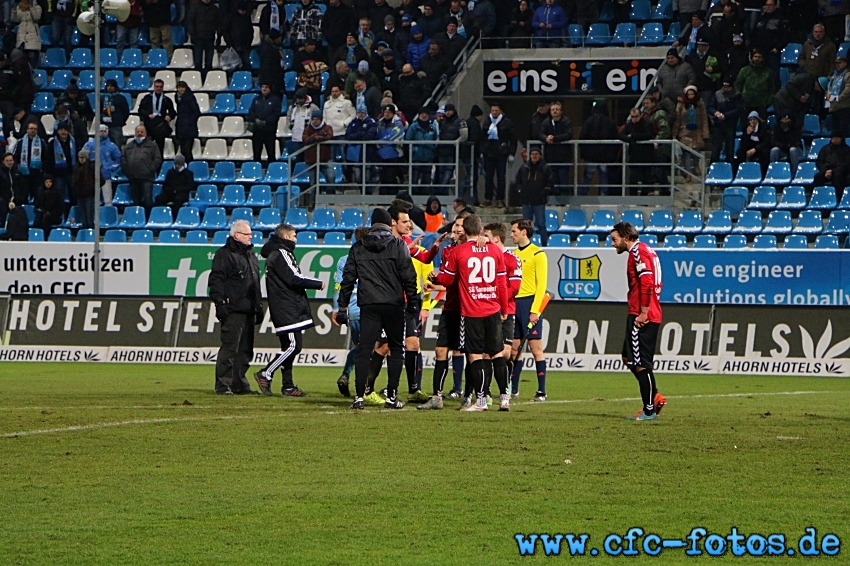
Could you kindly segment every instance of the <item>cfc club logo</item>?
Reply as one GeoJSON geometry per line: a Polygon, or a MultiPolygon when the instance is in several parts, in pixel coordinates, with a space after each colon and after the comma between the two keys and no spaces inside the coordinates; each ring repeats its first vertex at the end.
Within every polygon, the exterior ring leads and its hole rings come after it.
{"type": "Polygon", "coordinates": [[[601,288],[600,275],[601,261],[598,255],[580,259],[562,255],[558,262],[560,270],[560,278],[558,287],[560,298],[568,299],[596,300],[600,296],[601,288]]]}

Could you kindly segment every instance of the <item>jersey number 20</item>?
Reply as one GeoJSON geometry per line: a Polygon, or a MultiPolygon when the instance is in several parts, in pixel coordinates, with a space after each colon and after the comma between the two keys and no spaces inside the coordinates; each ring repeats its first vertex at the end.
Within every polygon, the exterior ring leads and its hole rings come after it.
{"type": "Polygon", "coordinates": [[[471,271],[468,280],[470,284],[493,283],[496,277],[496,267],[494,257],[487,256],[482,258],[476,257],[471,257],[468,259],[467,266],[471,271]]]}

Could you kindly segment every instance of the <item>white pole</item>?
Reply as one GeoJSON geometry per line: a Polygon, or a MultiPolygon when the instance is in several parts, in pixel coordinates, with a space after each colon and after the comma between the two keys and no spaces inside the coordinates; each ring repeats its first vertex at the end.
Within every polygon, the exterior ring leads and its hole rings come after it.
{"type": "Polygon", "coordinates": [[[93,8],[95,17],[94,50],[94,83],[95,105],[94,109],[95,155],[94,159],[95,165],[94,233],[94,295],[100,294],[100,228],[99,224],[100,216],[100,200],[102,190],[99,183],[101,167],[101,142],[100,135],[101,113],[101,60],[100,53],[101,35],[101,5],[100,0],[94,0],[93,8]]]}

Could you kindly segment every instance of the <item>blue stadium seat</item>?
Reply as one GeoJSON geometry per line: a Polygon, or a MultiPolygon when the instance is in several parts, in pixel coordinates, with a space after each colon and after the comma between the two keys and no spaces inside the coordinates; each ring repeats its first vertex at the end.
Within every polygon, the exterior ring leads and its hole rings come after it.
{"type": "Polygon", "coordinates": [[[798,59],[799,55],[802,50],[802,45],[798,43],[788,43],[781,53],[781,65],[791,65],[795,67],[798,65],[798,59]]]}
{"type": "Polygon", "coordinates": [[[615,223],[615,215],[613,211],[601,209],[594,212],[588,226],[585,231],[589,233],[606,234],[610,233],[615,223]]]}
{"type": "Polygon", "coordinates": [[[607,46],[611,41],[611,34],[609,25],[606,23],[595,23],[590,25],[585,41],[585,45],[590,46],[607,46]]]}
{"type": "Polygon", "coordinates": [[[210,180],[209,165],[207,161],[192,161],[188,166],[189,170],[193,172],[194,176],[194,181],[197,183],[204,183],[210,180]]]}
{"type": "Polygon", "coordinates": [[[693,241],[693,249],[716,249],[717,247],[716,237],[714,235],[704,234],[700,234],[695,237],[693,241]]]}
{"type": "Polygon", "coordinates": [[[201,220],[200,216],[200,212],[198,208],[191,206],[185,206],[179,209],[176,220],[171,227],[178,230],[189,230],[198,228],[201,220]]]}
{"type": "Polygon", "coordinates": [[[246,206],[254,208],[263,208],[271,206],[272,202],[272,195],[270,185],[260,184],[252,186],[245,204],[246,206]]]}
{"type": "Polygon", "coordinates": [[[553,209],[545,209],[546,215],[545,221],[547,232],[552,233],[557,232],[559,228],[559,214],[557,210],[553,209]]]}
{"type": "Polygon", "coordinates": [[[262,248],[265,242],[263,233],[259,231],[252,231],[252,243],[255,248],[260,249],[262,248]]]}
{"type": "MultiPolygon", "coordinates": [[[[49,242],[72,242],[71,231],[67,229],[63,228],[55,228],[50,231],[48,239],[49,242]]],[[[38,241],[43,241],[43,232],[41,238],[42,239],[38,241]]]]}
{"type": "Polygon", "coordinates": [[[769,234],[760,234],[755,237],[753,241],[753,249],[777,249],[777,240],[775,235],[769,234]]]}
{"type": "Polygon", "coordinates": [[[39,27],[39,34],[42,48],[52,46],[52,27],[43,25],[39,27]]]}
{"type": "MultiPolygon", "coordinates": [[[[75,205],[70,207],[70,208],[65,221],[62,225],[62,227],[73,229],[79,229],[82,224],[78,221],[79,215],[79,206],[75,205]]],[[[27,214],[28,220],[28,225],[31,226],[34,224],[35,216],[35,210],[33,205],[22,205],[27,214]]]]}
{"type": "MultiPolygon", "coordinates": [[[[821,233],[824,228],[821,212],[817,210],[806,210],[801,211],[797,219],[797,223],[793,230],[793,233],[807,235],[816,235],[821,233]]],[[[786,211],[782,211],[786,214],[790,217],[790,212],[786,211]]]]}
{"type": "MultiPolygon", "coordinates": [[[[28,241],[33,242],[44,242],[45,238],[43,229],[39,228],[34,228],[30,227],[28,230],[28,241]]],[[[70,238],[70,231],[67,232],[70,238]]]]}
{"type": "MultiPolygon", "coordinates": [[[[63,67],[85,69],[89,69],[93,68],[93,62],[92,53],[89,48],[75,48],[72,52],[69,60],[66,65],[62,65],[63,67]]],[[[63,59],[64,57],[64,50],[63,52],[63,59]]]]}
{"type": "Polygon", "coordinates": [[[281,184],[287,182],[289,175],[288,164],[284,162],[273,162],[269,164],[265,177],[263,177],[263,183],[268,184],[281,184]]]}
{"type": "Polygon", "coordinates": [[[47,86],[47,90],[62,92],[70,85],[70,81],[74,78],[72,71],[68,70],[55,70],[52,74],[50,82],[47,86]]]}
{"type": "Polygon", "coordinates": [[[306,229],[308,225],[309,221],[306,209],[298,207],[294,207],[287,210],[284,222],[291,225],[297,229],[306,229]]]}
{"type": "Polygon", "coordinates": [[[223,231],[218,231],[214,233],[212,241],[212,245],[220,246],[225,244],[229,235],[229,230],[221,230],[223,231]]]}
{"type": "MultiPolygon", "coordinates": [[[[140,47],[149,48],[151,45],[150,39],[149,28],[147,27],[141,27],[139,30],[139,34],[138,43],[140,47]]],[[[107,22],[109,22],[112,16],[107,16],[107,22]]],[[[173,37],[172,40],[173,43],[173,37]]]]}
{"type": "Polygon", "coordinates": [[[579,234],[576,239],[576,247],[587,248],[595,247],[599,247],[599,240],[597,234],[579,234]]]}
{"type": "Polygon", "coordinates": [[[800,186],[787,186],[783,191],[780,200],[776,208],[779,210],[801,210],[806,207],[806,197],[804,188],[800,186]]]}
{"type": "Polygon", "coordinates": [[[123,212],[123,216],[118,225],[119,228],[131,230],[144,228],[147,222],[144,207],[138,206],[127,206],[123,212]]]}
{"type": "Polygon", "coordinates": [[[577,233],[585,232],[587,225],[585,211],[578,209],[570,209],[565,212],[563,219],[559,228],[559,232],[577,233]]]}
{"type": "Polygon", "coordinates": [[[90,70],[81,70],[78,76],[77,83],[80,90],[83,91],[88,92],[88,99],[93,109],[94,106],[94,95],[92,91],[94,90],[94,72],[90,70]]]}
{"type": "Polygon", "coordinates": [[[548,247],[561,247],[566,248],[570,247],[571,243],[571,239],[569,234],[559,234],[555,233],[548,236],[548,247]]]}
{"type": "Polygon", "coordinates": [[[247,207],[239,207],[234,209],[231,213],[230,220],[230,224],[238,220],[242,220],[248,222],[252,227],[254,223],[254,219],[253,210],[247,207]]]}
{"type": "Polygon", "coordinates": [[[834,187],[830,186],[819,186],[813,188],[810,200],[806,209],[819,211],[824,210],[831,210],[837,208],[837,201],[834,187]]]}
{"type": "Polygon", "coordinates": [[[180,244],[181,242],[180,232],[177,230],[163,230],[159,235],[158,239],[159,243],[168,244],[180,244]]]}
{"type": "MultiPolygon", "coordinates": [[[[34,205],[26,204],[22,206],[27,213],[28,221],[28,225],[33,226],[35,219],[35,209],[34,205]]],[[[78,213],[73,216],[78,217],[78,213]]],[[[73,206],[72,209],[73,211],[73,206]]]]}
{"type": "Polygon", "coordinates": [[[294,93],[297,85],[297,73],[294,71],[287,71],[284,75],[284,85],[286,93],[294,93]]]}
{"type": "Polygon", "coordinates": [[[237,115],[241,115],[244,116],[248,114],[251,106],[253,102],[257,95],[256,93],[243,93],[239,99],[239,104],[234,113],[237,115]]]}
{"type": "MultiPolygon", "coordinates": [[[[292,182],[306,185],[311,183],[311,179],[306,162],[299,162],[295,164],[292,173],[292,182]]],[[[320,174],[320,182],[324,182],[324,176],[320,174]]]]}
{"type": "Polygon", "coordinates": [[[669,20],[673,20],[673,11],[672,0],[659,0],[654,11],[652,15],[652,20],[658,21],[669,20]]]}
{"type": "Polygon", "coordinates": [[[620,220],[622,222],[629,222],[639,233],[643,231],[644,227],[644,219],[643,212],[639,210],[630,209],[632,210],[626,210],[621,213],[620,220]]]}
{"type": "Polygon", "coordinates": [[[171,25],[172,42],[175,47],[182,47],[186,42],[187,35],[186,30],[184,26],[179,26],[171,25]]]}
{"type": "Polygon", "coordinates": [[[31,106],[31,112],[39,114],[52,114],[55,107],[55,102],[54,95],[49,92],[37,92],[31,106]]]}
{"type": "Polygon", "coordinates": [[[333,209],[325,207],[316,207],[313,212],[312,220],[308,226],[308,230],[319,231],[326,231],[334,229],[337,223],[335,213],[333,209]]]}
{"type": "Polygon", "coordinates": [[[842,42],[839,47],[837,52],[837,56],[847,57],[850,52],[850,42],[842,42]]]}
{"type": "Polygon", "coordinates": [[[75,241],[78,242],[85,242],[85,243],[94,241],[94,229],[81,229],[77,232],[75,241]]]}
{"type": "Polygon", "coordinates": [[[839,249],[839,241],[837,236],[833,235],[819,235],[815,240],[815,249],[839,249]]]}
{"type": "Polygon", "coordinates": [[[111,243],[127,243],[127,238],[126,231],[122,229],[110,229],[105,232],[103,241],[111,243]]]}
{"type": "Polygon", "coordinates": [[[795,184],[806,185],[811,185],[814,181],[814,177],[817,172],[816,162],[801,162],[798,166],[796,174],[792,182],[795,184]]]}
{"type": "Polygon", "coordinates": [[[363,226],[365,223],[362,209],[357,208],[344,208],[341,213],[339,222],[336,228],[339,230],[352,231],[358,227],[363,226]]]}
{"type": "Polygon", "coordinates": [[[235,95],[231,93],[220,93],[216,95],[213,107],[209,110],[209,114],[220,115],[230,115],[235,113],[236,109],[236,102],[235,95]]]}
{"type": "Polygon", "coordinates": [[[120,61],[117,64],[118,67],[124,69],[140,69],[143,64],[142,50],[135,48],[128,48],[123,51],[120,61]]]}
{"type": "MultiPolygon", "coordinates": [[[[812,137],[820,135],[821,130],[821,126],[819,116],[815,114],[806,114],[804,118],[803,128],[802,133],[805,136],[810,136],[812,137]]],[[[795,64],[796,66],[796,59],[795,64]]]]}
{"type": "Polygon", "coordinates": [[[774,210],[769,213],[767,223],[761,231],[766,234],[785,235],[790,234],[793,227],[791,215],[789,211],[784,211],[774,210]]]}
{"type": "Polygon", "coordinates": [[[777,204],[777,197],[775,187],[771,186],[757,186],[753,191],[751,199],[746,209],[759,210],[772,210],[776,208],[777,204]]]}
{"type": "Polygon", "coordinates": [[[143,68],[151,70],[159,70],[166,69],[169,63],[166,49],[156,48],[148,51],[146,60],[142,66],[143,68]]]}
{"type": "Polygon", "coordinates": [[[569,24],[568,29],[568,33],[572,47],[582,47],[584,40],[584,33],[582,25],[578,24],[569,24]]]}
{"type": "Polygon", "coordinates": [[[604,22],[609,22],[614,20],[613,0],[603,0],[601,8],[599,14],[599,21],[604,22]]]}
{"type": "Polygon", "coordinates": [[[100,213],[99,217],[100,227],[106,229],[116,227],[119,222],[118,212],[116,206],[113,205],[109,206],[100,206],[100,213]]]}
{"type": "Polygon", "coordinates": [[[643,232],[655,234],[670,234],[673,230],[673,219],[672,212],[668,210],[655,210],[650,214],[650,218],[643,232]]]}
{"type": "Polygon", "coordinates": [[[633,21],[646,21],[652,19],[652,7],[649,0],[633,0],[631,6],[629,19],[633,21]]]}
{"type": "Polygon", "coordinates": [[[756,234],[762,232],[762,220],[760,212],[756,211],[751,211],[745,210],[739,214],[735,228],[731,231],[735,234],[756,234]]]}
{"type": "MultiPolygon", "coordinates": [[[[173,168],[173,161],[163,161],[161,166],[160,171],[156,179],[157,182],[163,182],[168,171],[173,168]]],[[[194,180],[197,181],[197,179],[194,180]]]]}
{"type": "Polygon", "coordinates": [[[259,211],[258,218],[254,225],[254,229],[261,230],[270,231],[277,227],[281,222],[281,213],[279,208],[264,208],[259,211]]]}
{"type": "Polygon", "coordinates": [[[219,206],[213,206],[206,209],[204,213],[203,219],[197,227],[201,230],[221,230],[226,229],[229,225],[226,212],[224,208],[219,206]]]}
{"type": "Polygon", "coordinates": [[[702,213],[698,210],[682,210],[679,214],[676,223],[675,233],[688,235],[692,234],[696,234],[702,231],[703,224],[702,213]]]}
{"type": "Polygon", "coordinates": [[[234,163],[229,161],[220,161],[215,163],[213,172],[209,179],[210,183],[225,184],[235,183],[236,178],[236,168],[234,163]]]}
{"type": "Polygon", "coordinates": [[[640,46],[652,46],[661,44],[665,38],[662,24],[655,22],[647,22],[642,27],[640,35],[637,40],[637,44],[640,46]]]}
{"type": "MultiPolygon", "coordinates": [[[[101,86],[101,90],[105,91],[106,86],[106,81],[111,79],[115,80],[120,90],[124,90],[125,84],[125,77],[123,71],[115,70],[108,70],[103,75],[101,86]]],[[[132,102],[130,106],[132,109],[132,102]]]]}
{"type": "Polygon", "coordinates": [[[733,234],[726,237],[723,242],[723,249],[736,249],[747,248],[747,240],[745,235],[739,234],[733,234]]]}
{"type": "Polygon", "coordinates": [[[345,234],[346,233],[336,231],[326,232],[323,238],[323,245],[329,245],[348,246],[348,239],[345,234]]]}
{"type": "Polygon", "coordinates": [[[284,70],[290,70],[293,64],[294,58],[294,53],[292,49],[282,49],[282,59],[284,63],[284,70]]]}
{"type": "Polygon", "coordinates": [[[830,138],[826,137],[821,137],[819,138],[814,138],[808,152],[808,159],[811,161],[816,161],[819,153],[822,148],[829,144],[830,138]]]}
{"type": "Polygon", "coordinates": [[[681,24],[678,22],[674,22],[670,24],[667,35],[664,41],[665,44],[671,44],[675,42],[681,34],[682,32],[681,24]]]}
{"type": "Polygon", "coordinates": [[[184,244],[201,244],[203,245],[208,244],[208,239],[207,232],[203,230],[192,230],[186,233],[184,244]]]}
{"type": "Polygon", "coordinates": [[[788,236],[784,239],[783,246],[784,249],[808,249],[808,241],[806,236],[793,234],[788,236]]]}
{"type": "Polygon", "coordinates": [[[171,208],[167,206],[160,206],[152,208],[145,228],[154,230],[170,228],[173,223],[171,208]]]}
{"type": "Polygon", "coordinates": [[[47,71],[43,69],[34,69],[33,72],[33,84],[38,87],[38,90],[44,90],[47,86],[47,90],[51,90],[48,85],[49,81],[48,80],[47,71]]]}
{"type": "Polygon", "coordinates": [[[665,237],[663,243],[663,248],[687,248],[687,239],[684,235],[678,234],[670,234],[665,237]]]}
{"type": "Polygon", "coordinates": [[[534,234],[531,239],[531,242],[535,245],[539,247],[543,247],[542,240],[540,236],[540,234],[534,234]]]}
{"type": "Polygon", "coordinates": [[[65,50],[60,47],[53,47],[47,49],[43,60],[41,66],[46,69],[61,69],[68,66],[65,50]]]}
{"type": "Polygon", "coordinates": [[[263,177],[262,166],[259,162],[249,161],[251,162],[245,162],[241,165],[239,174],[236,179],[236,182],[241,183],[253,183],[258,181],[263,177]]]}
{"type": "Polygon", "coordinates": [[[233,74],[227,90],[231,92],[249,92],[254,90],[253,79],[250,71],[235,71],[233,74]]]}
{"type": "Polygon", "coordinates": [[[297,243],[301,245],[318,245],[318,237],[316,232],[307,230],[309,231],[303,231],[297,232],[296,239],[297,237],[297,243]]]}
{"type": "Polygon", "coordinates": [[[761,167],[759,163],[751,162],[740,163],[734,182],[736,185],[757,185],[762,183],[761,167]]]}
{"type": "Polygon", "coordinates": [[[843,210],[835,210],[831,212],[827,222],[827,225],[823,232],[826,234],[831,234],[842,235],[850,233],[850,212],[843,210]]]}
{"type": "MultiPolygon", "coordinates": [[[[659,247],[658,236],[654,234],[641,234],[639,237],[639,241],[653,248],[659,247]]],[[[610,234],[606,240],[606,247],[610,242],[610,234]]]]}
{"type": "Polygon", "coordinates": [[[726,162],[715,162],[711,164],[705,180],[705,184],[711,186],[720,186],[730,184],[733,180],[733,176],[731,164],[726,162]]]}
{"type": "Polygon", "coordinates": [[[224,187],[221,198],[219,201],[219,205],[225,207],[237,207],[245,205],[245,190],[243,186],[238,184],[229,184],[224,187]]]}
{"type": "Polygon", "coordinates": [[[744,187],[733,186],[724,189],[722,197],[722,205],[723,209],[729,211],[734,217],[740,213],[746,208],[749,197],[749,191],[744,187]]]}
{"type": "Polygon", "coordinates": [[[208,207],[217,205],[219,201],[218,192],[216,185],[208,184],[202,184],[197,187],[194,195],[190,199],[189,204],[196,207],[202,211],[207,209],[208,207]]]}
{"type": "Polygon", "coordinates": [[[258,49],[252,49],[249,54],[249,63],[251,71],[257,71],[260,69],[261,61],[258,49]]]}
{"type": "Polygon", "coordinates": [[[617,24],[613,37],[610,42],[612,46],[634,46],[636,43],[638,34],[636,24],[629,22],[625,22],[617,24]]]}
{"type": "Polygon", "coordinates": [[[785,162],[773,162],[769,164],[768,169],[762,182],[765,184],[780,185],[787,185],[791,183],[791,176],[790,165],[785,162]]]}
{"type": "Polygon", "coordinates": [[[153,243],[154,239],[153,232],[147,229],[142,229],[140,230],[136,230],[132,233],[131,238],[131,243],[153,243]]]}

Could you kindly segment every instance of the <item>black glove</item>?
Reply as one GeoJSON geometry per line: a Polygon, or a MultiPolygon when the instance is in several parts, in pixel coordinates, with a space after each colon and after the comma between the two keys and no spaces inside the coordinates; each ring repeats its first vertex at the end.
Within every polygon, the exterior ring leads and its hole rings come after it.
{"type": "Polygon", "coordinates": [[[348,315],[347,308],[340,308],[336,315],[336,320],[338,324],[343,325],[347,325],[349,321],[348,315]]]}
{"type": "Polygon", "coordinates": [[[224,323],[227,318],[229,314],[229,309],[226,304],[216,304],[216,317],[220,323],[224,323]]]}
{"type": "Polygon", "coordinates": [[[264,319],[264,313],[263,311],[259,311],[255,313],[255,325],[260,325],[263,323],[264,319]]]}

